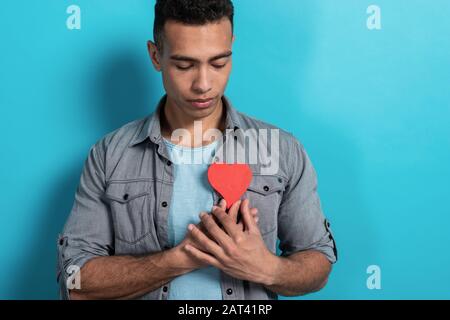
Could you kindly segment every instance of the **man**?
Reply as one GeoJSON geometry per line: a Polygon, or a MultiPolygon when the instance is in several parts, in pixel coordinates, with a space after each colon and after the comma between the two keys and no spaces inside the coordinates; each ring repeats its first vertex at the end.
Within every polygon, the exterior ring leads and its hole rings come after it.
{"type": "Polygon", "coordinates": [[[230,0],[158,0],[155,7],[154,42],[148,41],[148,50],[155,69],[161,72],[166,94],[160,101],[155,112],[146,118],[134,121],[103,137],[91,148],[85,164],[70,216],[58,241],[58,278],[63,299],[277,299],[277,295],[296,296],[319,290],[326,284],[331,267],[337,258],[335,244],[327,221],[322,214],[314,169],[302,145],[291,134],[238,112],[224,95],[232,65],[233,23],[234,8],[230,0]],[[249,164],[253,177],[241,200],[227,204],[211,186],[206,178],[209,162],[189,163],[200,150],[202,160],[230,163],[226,143],[244,144],[248,130],[271,130],[278,139],[265,142],[268,148],[274,150],[276,170],[267,174],[261,162],[249,164]],[[224,133],[223,139],[216,139],[212,144],[207,132],[224,133]],[[277,237],[280,241],[281,256],[276,255],[277,237]],[[224,148],[223,155],[217,151],[224,148]]]}

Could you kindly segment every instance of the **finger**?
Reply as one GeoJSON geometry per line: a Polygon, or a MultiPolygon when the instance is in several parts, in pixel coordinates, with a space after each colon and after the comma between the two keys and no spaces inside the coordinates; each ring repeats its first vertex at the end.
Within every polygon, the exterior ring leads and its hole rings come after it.
{"type": "Polygon", "coordinates": [[[226,207],[227,203],[225,199],[223,198],[219,201],[219,205],[218,206],[214,205],[213,204],[212,210],[213,210],[218,207],[225,211],[226,211],[226,207]]]}
{"type": "Polygon", "coordinates": [[[239,213],[239,209],[241,201],[242,200],[239,200],[233,204],[229,210],[228,213],[229,216],[231,221],[237,223],[237,217],[239,213]]]}
{"type": "MultiPolygon", "coordinates": [[[[252,216],[255,220],[256,223],[260,222],[259,221],[258,210],[255,206],[255,208],[250,208],[250,212],[252,216]]],[[[240,212],[239,211],[236,224],[239,225],[240,229],[240,230],[245,231],[245,226],[243,222],[242,221],[240,212]]]]}
{"type": "Polygon", "coordinates": [[[203,222],[199,222],[197,225],[198,228],[209,238],[214,241],[216,240],[209,234],[209,233],[205,227],[202,223],[203,222]]]}
{"type": "Polygon", "coordinates": [[[257,230],[259,230],[254,219],[253,218],[250,213],[249,205],[249,201],[250,200],[246,199],[242,202],[240,209],[242,216],[244,222],[246,227],[249,232],[254,232],[257,230]]]}
{"type": "Polygon", "coordinates": [[[216,209],[212,211],[213,215],[217,217],[220,221],[224,227],[229,236],[234,239],[242,232],[236,225],[235,221],[240,204],[240,200],[233,204],[229,210],[228,214],[223,210],[219,208],[216,208],[216,209]]]}
{"type": "Polygon", "coordinates": [[[252,216],[255,220],[255,222],[258,222],[259,220],[258,213],[258,209],[256,208],[250,208],[250,212],[252,216]]]}
{"type": "Polygon", "coordinates": [[[195,225],[191,224],[188,227],[188,229],[192,238],[194,242],[198,244],[203,248],[209,253],[217,257],[221,256],[223,254],[223,250],[221,249],[219,245],[209,238],[198,228],[195,225]]]}
{"type": "Polygon", "coordinates": [[[223,198],[222,198],[219,203],[219,207],[220,207],[224,210],[226,211],[226,205],[227,203],[225,199],[223,198]]]}
{"type": "MultiPolygon", "coordinates": [[[[200,213],[200,218],[203,224],[211,236],[217,241],[220,246],[224,249],[228,248],[230,244],[230,237],[226,234],[224,230],[221,229],[214,219],[212,215],[211,215],[204,212],[200,213]]],[[[219,211],[222,209],[217,209],[215,210],[219,211]]],[[[223,210],[222,213],[223,211],[226,216],[226,214],[223,210]]]]}
{"type": "Polygon", "coordinates": [[[198,249],[190,245],[187,245],[184,247],[187,252],[195,258],[202,262],[213,266],[219,269],[222,267],[221,263],[215,258],[209,254],[205,253],[198,249]]]}
{"type": "MultiPolygon", "coordinates": [[[[219,203],[219,206],[213,205],[211,211],[212,211],[216,208],[222,208],[225,212],[226,208],[226,201],[225,199],[221,199],[219,203]]],[[[212,216],[214,220],[218,225],[219,227],[223,229],[223,227],[221,223],[217,217],[213,216],[212,216]]]]}
{"type": "MultiPolygon", "coordinates": [[[[258,214],[258,210],[255,206],[255,208],[250,208],[250,212],[252,216],[255,220],[257,223],[259,220],[258,214]]],[[[242,220],[242,217],[240,212],[238,212],[236,222],[238,224],[240,224],[242,220]]]]}

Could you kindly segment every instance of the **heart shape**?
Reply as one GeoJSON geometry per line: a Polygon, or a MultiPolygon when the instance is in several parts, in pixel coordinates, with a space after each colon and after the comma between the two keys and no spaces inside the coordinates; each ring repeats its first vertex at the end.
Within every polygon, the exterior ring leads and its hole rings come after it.
{"type": "Polygon", "coordinates": [[[208,174],[208,180],[212,187],[225,199],[227,204],[226,206],[228,210],[235,202],[239,200],[246,191],[252,180],[252,172],[250,168],[247,164],[236,164],[214,163],[209,166],[207,176],[208,174]]]}

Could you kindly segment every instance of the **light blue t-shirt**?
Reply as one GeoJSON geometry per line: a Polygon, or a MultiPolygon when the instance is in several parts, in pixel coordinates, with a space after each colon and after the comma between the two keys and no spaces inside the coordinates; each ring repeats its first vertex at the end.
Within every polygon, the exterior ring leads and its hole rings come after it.
{"type": "MultiPolygon", "coordinates": [[[[199,213],[202,211],[210,212],[213,205],[213,190],[207,179],[207,170],[209,166],[211,158],[213,157],[217,142],[202,147],[194,148],[184,147],[176,145],[165,139],[163,140],[166,145],[172,162],[174,167],[174,187],[168,219],[169,229],[169,239],[174,246],[178,245],[185,237],[187,232],[187,227],[190,223],[197,224],[200,222],[199,213]]],[[[172,280],[168,297],[169,300],[179,300],[183,299],[192,300],[222,300],[222,292],[220,282],[220,270],[214,267],[210,266],[176,277],[172,280]]]]}

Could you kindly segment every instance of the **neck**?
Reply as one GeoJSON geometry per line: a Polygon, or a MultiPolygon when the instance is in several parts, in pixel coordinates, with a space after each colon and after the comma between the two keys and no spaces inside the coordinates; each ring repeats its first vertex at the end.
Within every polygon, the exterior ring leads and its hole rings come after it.
{"type": "Polygon", "coordinates": [[[208,140],[203,140],[204,133],[208,130],[213,129],[217,129],[223,132],[225,129],[225,121],[226,111],[221,98],[218,104],[214,109],[213,113],[203,118],[195,118],[183,112],[181,108],[177,108],[167,98],[165,105],[164,105],[160,115],[161,131],[162,136],[173,143],[183,146],[194,147],[201,147],[212,142],[208,140]],[[172,136],[173,130],[182,129],[190,133],[180,141],[179,135],[172,136]],[[201,138],[195,139],[195,134],[199,135],[200,132],[197,127],[197,132],[195,132],[195,121],[201,121],[201,138]]]}

